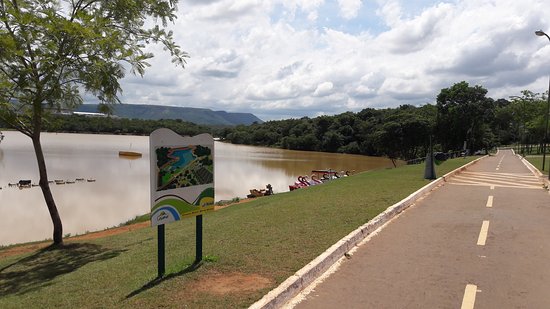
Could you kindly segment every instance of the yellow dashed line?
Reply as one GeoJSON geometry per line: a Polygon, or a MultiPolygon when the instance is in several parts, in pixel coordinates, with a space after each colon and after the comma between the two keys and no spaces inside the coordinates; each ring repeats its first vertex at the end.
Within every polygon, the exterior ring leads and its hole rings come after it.
{"type": "Polygon", "coordinates": [[[489,196],[487,201],[486,206],[488,208],[492,208],[493,204],[493,196],[489,196]]]}
{"type": "Polygon", "coordinates": [[[463,301],[462,302],[461,309],[473,309],[474,307],[477,290],[477,286],[472,284],[467,284],[464,293],[463,301]]]}
{"type": "Polygon", "coordinates": [[[478,238],[477,245],[483,246],[487,243],[486,242],[489,226],[489,221],[483,221],[479,236],[478,238]]]}

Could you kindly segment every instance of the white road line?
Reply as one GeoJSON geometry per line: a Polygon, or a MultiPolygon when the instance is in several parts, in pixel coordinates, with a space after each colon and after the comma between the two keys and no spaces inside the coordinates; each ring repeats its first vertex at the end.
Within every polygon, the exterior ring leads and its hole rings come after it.
{"type": "MultiPolygon", "coordinates": [[[[495,187],[504,188],[524,189],[530,189],[539,190],[543,189],[542,186],[536,187],[526,187],[510,186],[502,185],[498,185],[495,187]]],[[[489,187],[490,186],[489,184],[473,183],[449,183],[449,185],[468,186],[485,186],[489,187]]],[[[548,194],[550,195],[550,191],[548,194]]]]}
{"type": "Polygon", "coordinates": [[[488,196],[488,199],[486,205],[487,208],[492,208],[493,204],[493,196],[488,196]]]}
{"type": "Polygon", "coordinates": [[[490,188],[490,190],[494,190],[495,189],[495,185],[491,185],[490,188]]]}
{"type": "Polygon", "coordinates": [[[487,221],[483,221],[479,236],[478,238],[477,245],[483,246],[487,243],[486,242],[489,226],[489,221],[485,220],[487,221]]]}
{"type": "Polygon", "coordinates": [[[533,182],[540,183],[540,180],[534,176],[530,177],[523,177],[503,176],[505,177],[495,175],[475,174],[471,174],[463,173],[459,175],[454,176],[457,177],[479,179],[495,180],[498,181],[514,182],[533,183],[533,182]]]}
{"type": "Polygon", "coordinates": [[[537,178],[531,173],[504,173],[484,172],[475,172],[465,171],[460,174],[477,175],[482,175],[494,177],[499,177],[510,176],[515,178],[519,177],[528,178],[537,178]]]}
{"type": "Polygon", "coordinates": [[[476,184],[488,186],[494,185],[497,186],[509,187],[526,188],[535,188],[539,189],[542,187],[542,183],[538,179],[533,176],[529,179],[530,178],[518,177],[498,177],[480,174],[472,174],[465,173],[452,177],[449,181],[449,183],[454,184],[462,183],[469,184],[476,184]]]}
{"type": "Polygon", "coordinates": [[[467,284],[465,288],[464,295],[461,307],[461,309],[473,309],[474,307],[477,290],[477,286],[472,284],[467,284]]]}
{"type": "MultiPolygon", "coordinates": [[[[464,179],[454,179],[448,182],[448,183],[452,185],[462,185],[485,186],[490,186],[511,188],[538,189],[542,189],[542,185],[541,184],[535,185],[524,185],[507,183],[489,182],[485,182],[472,180],[472,181],[464,179]]],[[[458,178],[458,176],[455,177],[458,178]]]]}
{"type": "Polygon", "coordinates": [[[451,181],[455,179],[462,180],[474,181],[485,182],[491,182],[503,184],[524,185],[540,185],[543,183],[537,179],[531,179],[527,180],[527,179],[502,178],[492,177],[481,176],[461,175],[457,175],[450,179],[451,181]]]}

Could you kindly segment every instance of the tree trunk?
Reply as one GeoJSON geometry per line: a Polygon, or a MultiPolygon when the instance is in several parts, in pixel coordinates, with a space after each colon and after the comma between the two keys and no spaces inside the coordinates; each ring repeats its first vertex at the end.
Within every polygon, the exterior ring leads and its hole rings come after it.
{"type": "Polygon", "coordinates": [[[53,223],[53,238],[54,244],[59,245],[63,243],[63,233],[62,222],[51,191],[48,180],[46,166],[43,151],[41,146],[40,137],[40,131],[33,133],[32,140],[37,160],[39,172],[40,177],[39,184],[42,190],[43,195],[53,223]]]}

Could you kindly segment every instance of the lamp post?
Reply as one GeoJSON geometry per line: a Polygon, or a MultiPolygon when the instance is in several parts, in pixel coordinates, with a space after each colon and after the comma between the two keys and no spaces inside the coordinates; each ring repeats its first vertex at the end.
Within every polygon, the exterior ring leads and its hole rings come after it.
{"type": "MultiPolygon", "coordinates": [[[[547,111],[545,117],[545,130],[543,144],[543,157],[542,170],[546,169],[545,168],[546,147],[548,132],[548,126],[550,110],[550,78],[549,80],[549,88],[547,98],[547,111]]],[[[535,31],[536,36],[546,36],[550,42],[550,36],[541,30],[535,31]]],[[[550,171],[549,173],[549,180],[550,178],[550,171]]]]}

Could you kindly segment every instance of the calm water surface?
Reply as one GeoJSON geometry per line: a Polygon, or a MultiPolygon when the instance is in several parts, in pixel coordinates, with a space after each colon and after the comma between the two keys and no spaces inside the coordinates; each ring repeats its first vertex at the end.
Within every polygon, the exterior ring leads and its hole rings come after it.
{"type": "MultiPolygon", "coordinates": [[[[79,234],[111,227],[149,211],[149,137],[133,136],[43,133],[42,140],[50,180],[58,179],[74,180],[78,178],[95,179],[95,182],[77,182],[73,184],[50,185],[64,225],[64,234],[79,234]],[[118,150],[129,150],[143,153],[143,158],[125,159],[118,156],[118,150]]],[[[297,176],[311,173],[312,169],[326,169],[363,171],[391,166],[391,162],[387,159],[361,156],[297,151],[234,145],[215,142],[215,188],[216,200],[223,200],[246,196],[252,188],[262,189],[268,183],[272,185],[276,193],[288,191],[288,185],[294,182],[297,176]]],[[[29,138],[17,132],[4,132],[5,138],[0,146],[0,216],[2,223],[0,230],[0,245],[39,240],[50,238],[52,233],[51,221],[40,188],[19,189],[7,185],[23,179],[29,179],[38,184],[38,171],[33,149],[29,138]]]]}

